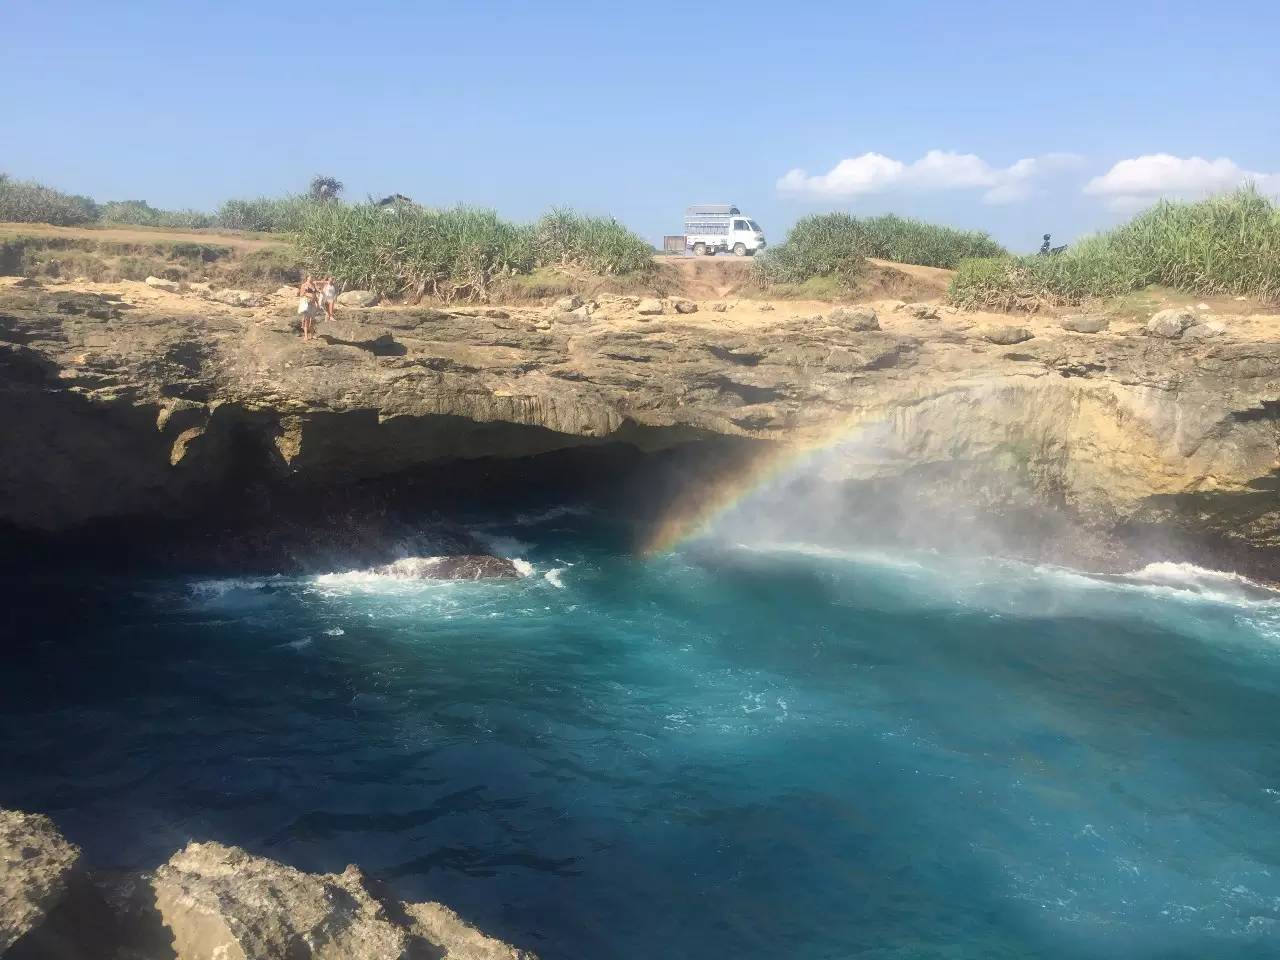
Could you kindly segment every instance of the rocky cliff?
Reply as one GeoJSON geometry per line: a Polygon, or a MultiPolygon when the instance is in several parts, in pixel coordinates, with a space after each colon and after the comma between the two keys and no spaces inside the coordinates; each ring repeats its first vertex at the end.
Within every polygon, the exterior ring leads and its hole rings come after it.
{"type": "Polygon", "coordinates": [[[192,842],[151,873],[135,875],[96,873],[81,866],[79,850],[60,835],[46,816],[0,810],[0,955],[12,960],[258,960],[271,957],[304,960],[537,960],[533,954],[487,937],[440,903],[403,903],[352,865],[339,874],[309,874],[238,848],[215,843],[192,842]]]}
{"type": "Polygon", "coordinates": [[[1041,316],[1024,321],[880,301],[871,311],[753,301],[677,303],[615,297],[542,309],[344,309],[313,344],[298,339],[286,297],[244,308],[139,284],[31,286],[5,281],[0,291],[0,355],[5,427],[0,442],[0,518],[19,530],[68,531],[111,517],[182,516],[211,501],[234,475],[293,479],[335,487],[436,462],[488,457],[521,458],[559,449],[618,441],[646,451],[727,439],[759,445],[822,445],[862,430],[869,440],[841,469],[850,483],[919,489],[925,499],[971,500],[978,510],[1000,511],[1003,501],[1034,501],[1108,535],[1147,531],[1261,558],[1280,547],[1280,318],[1220,306],[1217,321],[1157,335],[1144,316],[1093,322],[1041,316]]]}

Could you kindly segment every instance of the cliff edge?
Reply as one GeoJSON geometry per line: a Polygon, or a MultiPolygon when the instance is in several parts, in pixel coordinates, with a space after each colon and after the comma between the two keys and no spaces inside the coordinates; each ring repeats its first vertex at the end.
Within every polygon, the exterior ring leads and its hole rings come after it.
{"type": "Polygon", "coordinates": [[[1002,482],[971,482],[977,474],[1016,477],[1017,497],[1035,497],[1102,530],[1155,524],[1256,552],[1280,547],[1280,317],[1267,314],[1196,316],[1193,310],[1172,336],[1149,329],[1148,317],[1018,319],[887,300],[852,309],[794,302],[650,300],[616,295],[544,308],[344,308],[312,344],[299,340],[287,293],[241,306],[137,283],[36,285],[0,279],[0,353],[5,429],[0,442],[0,519],[22,530],[64,531],[108,517],[184,514],[232,471],[252,469],[329,485],[382,476],[431,462],[487,457],[514,458],[615,440],[650,451],[719,438],[813,448],[864,430],[870,443],[842,469],[850,483],[930,478],[935,489],[959,498],[958,477],[995,507],[1002,482]]]}

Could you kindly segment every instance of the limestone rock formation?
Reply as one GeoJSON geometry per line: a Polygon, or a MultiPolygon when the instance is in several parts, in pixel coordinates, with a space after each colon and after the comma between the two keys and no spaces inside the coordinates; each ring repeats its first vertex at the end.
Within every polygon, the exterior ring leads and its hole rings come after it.
{"type": "Polygon", "coordinates": [[[1007,324],[986,326],[980,330],[980,336],[989,342],[1000,345],[1011,345],[1023,342],[1030,339],[1034,336],[1028,329],[1022,326],[1007,324]]]}
{"type": "Polygon", "coordinates": [[[1201,318],[1192,310],[1184,308],[1170,308],[1155,313],[1148,322],[1146,327],[1148,334],[1168,339],[1180,338],[1186,329],[1198,323],[1201,318]]]}
{"type": "Polygon", "coordinates": [[[571,312],[583,306],[583,301],[581,297],[577,295],[570,295],[558,299],[553,306],[557,312],[566,313],[571,312]]]}
{"type": "Polygon", "coordinates": [[[1216,321],[1208,320],[1202,322],[1198,322],[1187,327],[1182,334],[1183,340],[1204,340],[1219,336],[1225,331],[1224,325],[1216,321]]]}
{"type": "Polygon", "coordinates": [[[1062,329],[1077,333],[1094,334],[1107,330],[1110,324],[1108,318],[1098,315],[1070,315],[1061,320],[1060,325],[1062,329]]]}
{"type": "Polygon", "coordinates": [[[79,850],[64,839],[46,816],[0,810],[0,956],[21,939],[27,955],[73,960],[268,960],[537,960],[534,955],[485,935],[440,903],[403,903],[353,865],[338,874],[310,874],[220,843],[190,843],[151,874],[94,875],[81,870],[79,850]]]}
{"type": "Polygon", "coordinates": [[[70,877],[80,857],[80,850],[63,838],[51,821],[42,815],[0,809],[0,955],[31,929],[37,926],[65,894],[70,877]]]}
{"type": "Polygon", "coordinates": [[[145,284],[151,287],[169,292],[177,292],[181,285],[176,281],[151,275],[145,278],[145,284]]]}
{"type": "MultiPolygon", "coordinates": [[[[875,450],[848,467],[851,483],[930,475],[943,487],[956,471],[1012,470],[1029,494],[1101,530],[1134,530],[1136,524],[1173,524],[1186,535],[1250,549],[1280,550],[1277,427],[1280,422],[1280,341],[1269,318],[1196,322],[1207,330],[1169,339],[1117,320],[1105,336],[1082,336],[1040,316],[1017,323],[1035,336],[1014,350],[981,339],[980,330],[1009,321],[993,315],[957,315],[958,325],[940,325],[895,313],[892,330],[855,331],[792,305],[744,301],[718,313],[644,315],[639,298],[603,295],[591,316],[527,308],[342,310],[313,343],[302,343],[287,303],[246,311],[191,298],[186,312],[139,297],[20,287],[0,284],[0,381],[7,429],[0,431],[0,522],[57,535],[112,517],[185,517],[233,473],[335,489],[452,459],[520,458],[616,440],[647,452],[723,439],[808,445],[857,429],[874,429],[875,450]]],[[[994,512],[1012,484],[992,480],[980,508],[994,512]]]]}
{"type": "Polygon", "coordinates": [[[641,300],[636,308],[636,313],[641,316],[654,316],[661,315],[664,311],[662,301],[656,298],[646,298],[641,300]]]}
{"type": "Polygon", "coordinates": [[[262,296],[252,291],[228,288],[214,291],[207,291],[206,296],[211,300],[228,305],[242,307],[252,307],[259,306],[263,300],[262,296]]]}
{"type": "Polygon", "coordinates": [[[152,884],[159,913],[172,934],[178,960],[255,960],[270,957],[295,957],[301,960],[394,960],[435,957],[445,960],[528,960],[532,955],[487,937],[438,904],[400,904],[351,865],[342,874],[309,874],[219,843],[192,843],[156,871],[152,884]]]}
{"type": "Polygon", "coordinates": [[[338,295],[337,303],[343,306],[365,308],[375,306],[379,301],[379,295],[375,292],[364,290],[349,290],[338,295]]]}
{"type": "Polygon", "coordinates": [[[848,308],[839,308],[829,314],[827,318],[830,322],[850,331],[859,332],[873,331],[881,329],[878,317],[875,310],[869,307],[852,307],[848,308]]]}
{"type": "Polygon", "coordinates": [[[920,302],[922,303],[915,303],[905,304],[901,309],[911,316],[921,320],[936,320],[940,318],[938,307],[933,304],[920,302]]]}

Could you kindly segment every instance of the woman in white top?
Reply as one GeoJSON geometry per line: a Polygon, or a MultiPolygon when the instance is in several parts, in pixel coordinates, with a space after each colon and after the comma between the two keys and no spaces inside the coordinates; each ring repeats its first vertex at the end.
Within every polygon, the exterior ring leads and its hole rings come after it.
{"type": "Polygon", "coordinates": [[[297,313],[301,318],[301,325],[302,339],[306,341],[314,338],[315,324],[315,314],[319,311],[318,300],[319,292],[312,277],[308,274],[299,286],[299,298],[297,313]]]}
{"type": "Polygon", "coordinates": [[[327,276],[320,281],[320,303],[326,314],[327,319],[331,322],[334,318],[334,311],[338,293],[333,276],[327,276]]]}

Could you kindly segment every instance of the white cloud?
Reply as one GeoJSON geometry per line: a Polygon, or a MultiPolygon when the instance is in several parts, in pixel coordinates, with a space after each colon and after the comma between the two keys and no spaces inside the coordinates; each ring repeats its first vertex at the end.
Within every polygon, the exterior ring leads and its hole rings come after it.
{"type": "Polygon", "coordinates": [[[1085,193],[1106,198],[1108,205],[1116,210],[1129,211],[1142,207],[1160,197],[1200,197],[1233,189],[1248,181],[1254,182],[1265,192],[1280,192],[1280,173],[1263,173],[1246,170],[1230,159],[1223,157],[1211,160],[1200,157],[1183,158],[1167,154],[1150,154],[1120,161],[1104,174],[1091,179],[1084,188],[1085,193]]]}
{"type": "Polygon", "coordinates": [[[1008,167],[994,167],[977,155],[937,150],[932,150],[911,164],[873,152],[842,160],[826,173],[813,175],[802,169],[792,169],[777,181],[777,188],[783,195],[826,200],[845,200],[872,194],[956,190],[983,190],[983,201],[992,204],[1005,204],[1020,201],[1033,193],[1036,181],[1049,174],[1078,165],[1081,159],[1072,154],[1052,154],[1020,160],[1008,167]]]}

